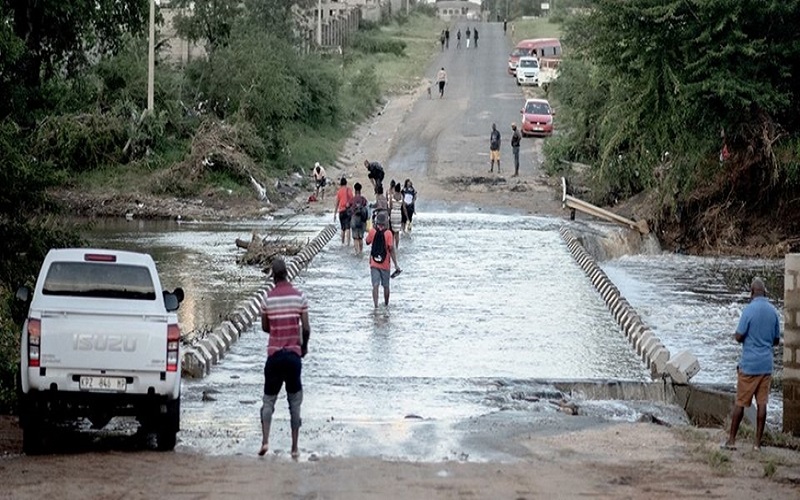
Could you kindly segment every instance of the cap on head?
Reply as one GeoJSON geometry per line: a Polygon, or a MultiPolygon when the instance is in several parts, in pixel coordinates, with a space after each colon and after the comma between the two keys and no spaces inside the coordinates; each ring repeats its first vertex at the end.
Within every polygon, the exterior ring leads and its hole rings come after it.
{"type": "Polygon", "coordinates": [[[271,266],[273,278],[275,282],[281,281],[285,281],[287,278],[287,271],[286,264],[283,258],[277,257],[273,259],[271,266]]]}
{"type": "Polygon", "coordinates": [[[321,166],[319,162],[315,162],[315,166],[316,168],[320,168],[321,166]]]}
{"type": "Polygon", "coordinates": [[[512,123],[511,126],[512,129],[516,130],[517,127],[516,123],[512,123]]]}
{"type": "Polygon", "coordinates": [[[376,215],[376,225],[386,226],[388,223],[388,217],[387,215],[383,210],[376,215]]]}
{"type": "Polygon", "coordinates": [[[766,295],[767,291],[766,286],[762,278],[758,277],[754,277],[751,283],[750,289],[752,294],[761,296],[766,295]]]}

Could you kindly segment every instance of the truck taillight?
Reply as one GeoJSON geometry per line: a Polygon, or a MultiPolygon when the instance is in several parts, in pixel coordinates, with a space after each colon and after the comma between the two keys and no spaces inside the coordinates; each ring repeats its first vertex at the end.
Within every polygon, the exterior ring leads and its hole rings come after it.
{"type": "Polygon", "coordinates": [[[28,367],[40,367],[40,353],[41,331],[41,323],[39,319],[31,319],[29,318],[27,327],[28,343],[28,367]]]}
{"type": "Polygon", "coordinates": [[[180,334],[180,327],[176,324],[169,324],[167,331],[167,362],[166,371],[173,372],[177,371],[179,355],[180,334]]]}

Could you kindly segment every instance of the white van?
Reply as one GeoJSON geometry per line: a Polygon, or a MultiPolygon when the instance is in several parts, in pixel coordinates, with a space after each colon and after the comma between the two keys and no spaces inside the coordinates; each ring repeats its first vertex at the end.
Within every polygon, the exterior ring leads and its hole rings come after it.
{"type": "Polygon", "coordinates": [[[537,58],[532,56],[524,56],[519,59],[516,71],[516,79],[518,85],[539,85],[539,72],[540,74],[539,62],[537,58]]]}

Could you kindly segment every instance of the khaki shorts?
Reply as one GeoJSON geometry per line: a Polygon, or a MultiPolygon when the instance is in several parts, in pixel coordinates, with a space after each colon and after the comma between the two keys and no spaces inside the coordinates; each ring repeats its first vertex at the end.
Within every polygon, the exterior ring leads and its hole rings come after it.
{"type": "Polygon", "coordinates": [[[490,160],[493,161],[499,161],[500,159],[500,151],[498,150],[490,150],[490,160]]]}
{"type": "Polygon", "coordinates": [[[771,375],[746,375],[737,370],[737,381],[736,406],[743,407],[750,407],[754,395],[758,407],[765,407],[767,403],[771,384],[771,375]]]}

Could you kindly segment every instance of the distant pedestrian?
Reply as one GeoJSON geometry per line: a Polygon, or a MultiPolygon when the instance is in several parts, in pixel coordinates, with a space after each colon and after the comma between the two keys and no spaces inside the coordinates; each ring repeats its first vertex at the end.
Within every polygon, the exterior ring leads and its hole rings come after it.
{"type": "Polygon", "coordinates": [[[461,40],[462,36],[460,28],[459,30],[458,28],[456,36],[457,38],[457,49],[460,49],[461,47],[461,40]]]}
{"type": "Polygon", "coordinates": [[[393,186],[394,187],[388,200],[389,204],[390,223],[390,227],[394,240],[394,246],[395,250],[399,247],[400,235],[403,225],[403,216],[406,211],[403,195],[401,191],[401,185],[398,183],[393,186]]]}
{"type": "Polygon", "coordinates": [[[442,51],[443,51],[445,47],[446,39],[445,31],[443,29],[440,35],[441,52],[442,51]]]}
{"type": "Polygon", "coordinates": [[[445,86],[447,81],[447,75],[443,66],[438,72],[436,78],[437,84],[439,89],[440,99],[443,98],[445,86]]]}
{"type": "Polygon", "coordinates": [[[395,276],[402,271],[398,265],[393,247],[393,238],[388,226],[388,217],[386,212],[380,212],[376,218],[375,225],[369,232],[366,238],[366,244],[371,245],[370,258],[370,265],[372,288],[372,292],[374,307],[378,308],[378,297],[379,287],[383,286],[384,294],[384,305],[388,306],[390,295],[390,273],[392,261],[395,267],[395,276]]]}
{"type": "Polygon", "coordinates": [[[449,26],[445,31],[445,48],[448,49],[449,49],[449,45],[450,33],[449,26]]]}
{"type": "MultiPolygon", "coordinates": [[[[520,149],[521,135],[515,123],[511,124],[512,131],[511,144],[514,161],[515,168],[515,172],[512,177],[517,177],[519,174],[519,153],[520,149]]],[[[498,173],[499,171],[499,158],[498,160],[498,173]]]]}
{"type": "Polygon", "coordinates": [[[326,174],[325,170],[318,161],[316,163],[312,175],[314,179],[315,183],[315,195],[314,195],[317,200],[324,200],[325,187],[327,183],[326,174]]]}
{"type": "Polygon", "coordinates": [[[299,455],[298,441],[301,422],[301,406],[303,399],[301,374],[302,368],[302,359],[307,354],[310,332],[307,301],[304,295],[289,282],[285,260],[276,257],[271,264],[274,288],[268,292],[261,311],[261,325],[264,332],[268,333],[267,358],[264,367],[264,393],[260,416],[262,427],[262,444],[257,455],[262,456],[266,454],[269,448],[269,436],[274,407],[281,389],[285,383],[290,416],[291,442],[291,456],[295,458],[299,455]]]}
{"type": "Polygon", "coordinates": [[[508,34],[507,33],[507,19],[504,19],[503,23],[503,27],[504,35],[508,34]]]}
{"type": "Polygon", "coordinates": [[[368,200],[362,194],[362,185],[357,182],[354,185],[355,193],[351,202],[351,230],[355,253],[360,256],[363,251],[363,240],[366,229],[366,224],[369,216],[368,211],[368,200]]]}
{"type": "Polygon", "coordinates": [[[478,43],[479,35],[477,28],[473,28],[473,34],[474,42],[475,40],[474,46],[477,50],[478,47],[478,43]]]}
{"type": "Polygon", "coordinates": [[[365,159],[364,164],[368,172],[368,176],[374,189],[378,184],[382,184],[385,174],[383,167],[377,162],[371,162],[365,159]]]}
{"type": "Polygon", "coordinates": [[[466,38],[466,48],[468,49],[470,45],[470,41],[471,33],[469,26],[466,30],[465,34],[466,38]]]}
{"type": "Polygon", "coordinates": [[[492,130],[490,136],[490,173],[494,172],[493,171],[495,162],[497,163],[498,173],[500,173],[500,154],[501,136],[500,132],[496,129],[496,124],[492,123],[492,130]]]}
{"type": "Polygon", "coordinates": [[[343,245],[350,245],[350,225],[351,225],[349,208],[353,195],[352,191],[347,185],[347,181],[345,177],[342,177],[340,181],[340,187],[337,192],[334,207],[334,222],[338,216],[342,233],[341,240],[343,245]]]}
{"type": "Polygon", "coordinates": [[[511,36],[513,42],[513,40],[515,30],[515,26],[512,22],[511,27],[511,36]]]}
{"type": "Polygon", "coordinates": [[[735,406],[732,413],[730,433],[727,442],[721,446],[726,449],[735,449],[735,441],[745,408],[750,406],[754,396],[757,406],[757,418],[754,450],[759,451],[767,415],[767,406],[770,389],[774,354],[773,347],[779,345],[780,337],[780,320],[779,313],[766,297],[766,287],[762,279],[754,278],[750,286],[751,302],[744,308],[734,335],[736,341],[742,344],[742,354],[737,369],[737,386],[735,406]]]}
{"type": "Polygon", "coordinates": [[[412,228],[412,222],[415,211],[415,204],[417,197],[417,192],[413,186],[412,180],[406,178],[402,191],[403,199],[405,207],[405,211],[402,214],[401,225],[405,232],[410,232],[412,228]]]}

